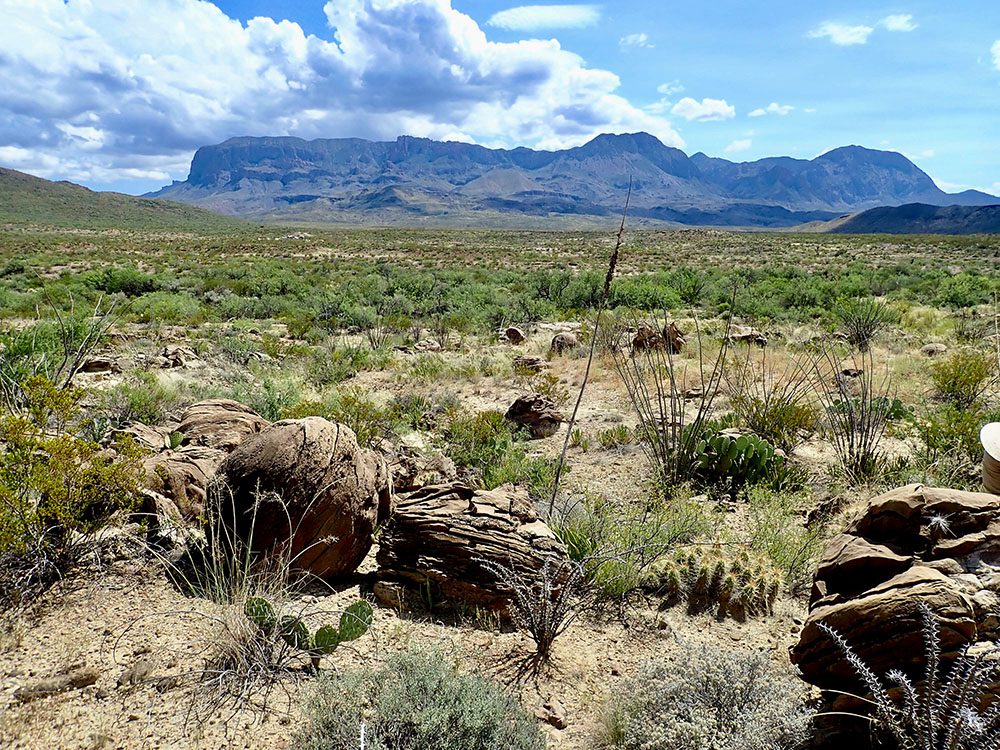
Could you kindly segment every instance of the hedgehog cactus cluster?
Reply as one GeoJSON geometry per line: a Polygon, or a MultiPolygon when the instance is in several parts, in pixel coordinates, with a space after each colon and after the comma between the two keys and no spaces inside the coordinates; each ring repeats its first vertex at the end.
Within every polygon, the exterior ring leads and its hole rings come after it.
{"type": "Polygon", "coordinates": [[[259,597],[247,598],[244,608],[244,615],[264,633],[268,635],[277,631],[281,638],[292,647],[306,652],[310,656],[314,668],[318,668],[321,657],[333,652],[341,643],[356,640],[367,632],[373,621],[373,608],[367,601],[360,600],[349,606],[342,614],[338,626],[324,625],[311,634],[302,618],[289,615],[284,615],[279,618],[273,605],[266,599],[259,597]]]}
{"type": "Polygon", "coordinates": [[[775,467],[779,465],[784,459],[769,442],[753,434],[734,436],[706,431],[695,447],[698,463],[697,475],[705,482],[709,484],[729,483],[730,496],[734,501],[739,492],[746,484],[756,482],[762,479],[775,467]]]}
{"type": "Polygon", "coordinates": [[[735,549],[719,545],[711,547],[696,547],[679,551],[656,566],[652,572],[653,584],[665,592],[669,601],[685,600],[694,611],[716,608],[720,617],[728,615],[740,618],[753,614],[771,614],[782,584],[782,573],[767,556],[754,553],[742,546],[735,549]]]}

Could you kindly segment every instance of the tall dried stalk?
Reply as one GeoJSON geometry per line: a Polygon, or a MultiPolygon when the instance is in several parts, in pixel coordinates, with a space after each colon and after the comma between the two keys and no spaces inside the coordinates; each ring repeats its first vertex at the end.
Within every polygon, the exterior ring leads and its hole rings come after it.
{"type": "Polygon", "coordinates": [[[630,176],[628,189],[619,230],[617,234],[616,244],[610,259],[608,268],[591,338],[588,358],[584,375],[578,395],[568,426],[564,443],[556,469],[548,511],[548,515],[552,516],[566,454],[587,383],[596,347],[602,314],[606,306],[611,284],[613,280],[623,239],[626,218],[629,206],[632,187],[632,180],[630,176]]]}

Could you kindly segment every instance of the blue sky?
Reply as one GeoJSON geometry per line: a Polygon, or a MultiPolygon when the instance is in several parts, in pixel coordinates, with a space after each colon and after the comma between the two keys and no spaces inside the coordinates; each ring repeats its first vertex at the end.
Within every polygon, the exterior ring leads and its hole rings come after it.
{"type": "Polygon", "coordinates": [[[741,161],[776,155],[810,158],[839,145],[854,144],[903,152],[949,191],[972,187],[1000,193],[1000,3],[972,0],[947,5],[917,0],[894,2],[634,2],[520,6],[508,2],[457,0],[215,0],[0,0],[0,149],[0,164],[54,179],[71,179],[95,188],[142,192],[185,177],[194,149],[236,135],[290,134],[308,138],[353,136],[387,140],[403,133],[501,146],[565,147],[582,143],[597,133],[648,130],[670,145],[741,161]]]}

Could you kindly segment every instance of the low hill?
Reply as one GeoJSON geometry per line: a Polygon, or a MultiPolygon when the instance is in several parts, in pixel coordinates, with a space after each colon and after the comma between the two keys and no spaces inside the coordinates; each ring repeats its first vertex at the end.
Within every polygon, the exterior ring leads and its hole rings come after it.
{"type": "Polygon", "coordinates": [[[131,196],[112,192],[96,192],[71,182],[54,182],[10,169],[0,168],[0,225],[40,225],[63,228],[150,230],[186,230],[227,229],[245,226],[245,222],[216,214],[204,209],[172,201],[131,196]]]}
{"type": "Polygon", "coordinates": [[[1000,205],[978,206],[936,206],[919,203],[914,203],[895,207],[880,207],[831,221],[817,229],[830,233],[855,234],[942,234],[957,235],[980,234],[1000,234],[1000,205]]]}

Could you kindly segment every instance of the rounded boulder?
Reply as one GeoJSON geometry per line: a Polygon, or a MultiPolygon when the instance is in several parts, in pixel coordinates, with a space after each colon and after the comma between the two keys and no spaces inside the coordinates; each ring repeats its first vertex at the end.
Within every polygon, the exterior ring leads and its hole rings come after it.
{"type": "Polygon", "coordinates": [[[373,451],[360,447],[351,429],[316,416],[278,422],[245,440],[220,466],[218,490],[222,498],[222,519],[231,524],[237,537],[246,542],[254,552],[271,553],[279,550],[289,555],[293,568],[307,570],[323,579],[333,579],[354,572],[371,548],[375,526],[391,514],[393,507],[392,481],[384,459],[373,451]]]}

